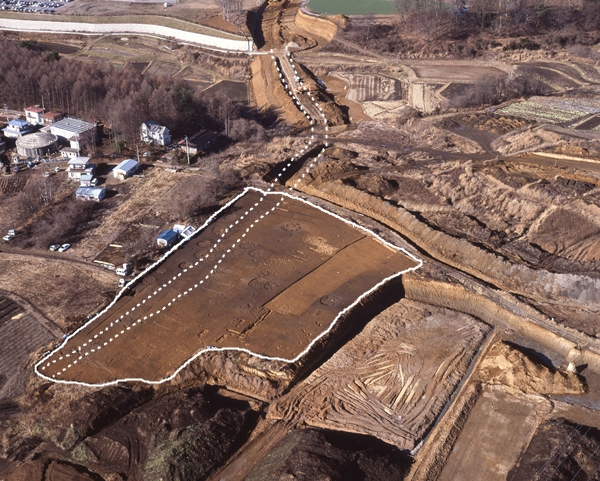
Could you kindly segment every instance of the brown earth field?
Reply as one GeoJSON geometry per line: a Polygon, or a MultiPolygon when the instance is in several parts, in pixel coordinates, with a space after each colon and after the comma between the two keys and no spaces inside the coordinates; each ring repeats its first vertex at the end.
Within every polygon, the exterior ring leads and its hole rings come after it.
{"type": "Polygon", "coordinates": [[[67,260],[58,259],[50,255],[34,256],[0,251],[0,262],[2,266],[0,273],[0,290],[17,295],[30,304],[47,318],[64,328],[68,326],[72,319],[86,316],[100,307],[113,295],[115,284],[114,274],[81,262],[74,263],[67,260]]]}
{"type": "Polygon", "coordinates": [[[305,423],[311,426],[370,435],[403,449],[413,450],[442,409],[469,366],[471,360],[490,331],[490,327],[463,313],[403,299],[374,318],[361,333],[289,394],[271,405],[268,417],[274,419],[292,418],[295,413],[302,412],[305,423]]]}
{"type": "Polygon", "coordinates": [[[373,236],[305,203],[276,194],[264,195],[259,191],[249,191],[199,234],[177,249],[163,262],[135,281],[107,311],[79,331],[60,348],[40,363],[39,372],[51,379],[99,384],[126,379],[140,379],[156,383],[166,378],[202,349],[228,348],[244,350],[281,360],[295,360],[306,352],[315,340],[328,331],[340,313],[381,282],[418,266],[419,261],[385,244],[373,236]]]}

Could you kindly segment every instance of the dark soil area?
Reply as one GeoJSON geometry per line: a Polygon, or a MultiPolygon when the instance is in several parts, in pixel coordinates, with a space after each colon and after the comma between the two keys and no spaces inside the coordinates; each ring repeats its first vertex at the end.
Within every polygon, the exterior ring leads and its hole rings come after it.
{"type": "Polygon", "coordinates": [[[176,393],[155,393],[153,389],[107,388],[71,401],[72,405],[48,406],[54,404],[54,388],[46,388],[34,394],[38,401],[37,412],[47,409],[46,426],[57,425],[36,437],[17,441],[7,451],[0,467],[1,479],[22,480],[124,479],[131,480],[190,480],[207,479],[244,441],[256,423],[257,415],[246,402],[220,396],[212,388],[198,387],[184,389],[176,393]],[[70,422],[59,428],[58,424],[68,418],[64,408],[69,409],[70,422]],[[73,412],[75,403],[79,408],[73,412]]]}
{"type": "Polygon", "coordinates": [[[507,481],[533,480],[574,481],[597,480],[600,476],[600,431],[592,427],[573,423],[564,419],[560,418],[547,421],[539,426],[527,449],[522,455],[517,465],[508,474],[507,481]]]}
{"type": "Polygon", "coordinates": [[[403,452],[372,437],[346,433],[311,429],[290,431],[276,449],[267,455],[262,465],[255,469],[245,480],[250,481],[292,480],[319,480],[342,481],[350,480],[379,481],[400,481],[406,476],[411,464],[411,458],[403,452]]]}

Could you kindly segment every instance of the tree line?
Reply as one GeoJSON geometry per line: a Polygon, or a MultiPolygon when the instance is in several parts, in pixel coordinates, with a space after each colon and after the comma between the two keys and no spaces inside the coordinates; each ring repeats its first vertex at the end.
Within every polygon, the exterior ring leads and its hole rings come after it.
{"type": "Polygon", "coordinates": [[[533,33],[541,28],[560,29],[570,24],[582,25],[586,30],[600,28],[600,0],[408,0],[394,0],[396,9],[406,22],[421,27],[447,30],[455,30],[468,24],[481,30],[490,29],[497,34],[509,33],[519,30],[525,33],[533,33]]]}
{"type": "Polygon", "coordinates": [[[152,119],[180,135],[190,134],[201,128],[209,128],[219,131],[223,130],[227,120],[238,119],[244,116],[244,112],[232,105],[228,98],[221,96],[206,98],[193,84],[175,80],[169,77],[144,75],[132,68],[119,68],[109,63],[88,62],[52,55],[40,48],[32,41],[18,42],[0,39],[0,101],[10,109],[21,110],[30,105],[43,104],[47,111],[57,111],[90,121],[99,120],[109,127],[113,141],[133,145],[139,141],[139,129],[142,122],[152,119]]]}

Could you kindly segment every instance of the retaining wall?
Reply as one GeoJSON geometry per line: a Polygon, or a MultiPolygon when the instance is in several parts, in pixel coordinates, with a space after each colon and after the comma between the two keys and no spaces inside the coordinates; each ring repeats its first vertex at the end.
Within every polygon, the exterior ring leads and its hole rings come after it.
{"type": "Polygon", "coordinates": [[[0,30],[14,30],[24,32],[51,32],[71,34],[80,33],[97,35],[112,34],[136,34],[170,38],[182,42],[196,44],[225,50],[240,51],[252,51],[252,40],[241,37],[237,39],[225,38],[186,31],[154,24],[100,23],[102,24],[37,20],[25,20],[0,18],[0,30]]]}

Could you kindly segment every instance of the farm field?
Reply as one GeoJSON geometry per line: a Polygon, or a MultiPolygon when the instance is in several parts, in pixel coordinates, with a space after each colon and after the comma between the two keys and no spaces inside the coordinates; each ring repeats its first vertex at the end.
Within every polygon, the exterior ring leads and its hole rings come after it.
{"type": "Polygon", "coordinates": [[[587,115],[600,113],[600,101],[597,99],[572,99],[537,97],[532,97],[528,100],[523,102],[517,102],[498,110],[501,113],[539,122],[558,124],[573,122],[587,115]]]}
{"type": "Polygon", "coordinates": [[[333,72],[333,75],[344,80],[350,85],[346,97],[347,99],[358,102],[371,101],[397,101],[403,98],[401,82],[397,79],[381,75],[359,74],[339,72],[333,72]]]}
{"type": "Polygon", "coordinates": [[[4,297],[0,297],[0,345],[4,347],[0,351],[0,402],[5,399],[13,398],[24,393],[26,380],[28,376],[27,362],[30,354],[56,337],[37,321],[34,316],[26,313],[14,302],[4,297]]]}
{"type": "Polygon", "coordinates": [[[120,297],[110,309],[84,327],[38,366],[39,372],[51,379],[98,384],[133,378],[157,382],[170,376],[189,359],[204,349],[226,348],[239,349],[281,360],[294,360],[306,352],[315,339],[327,332],[338,315],[358,298],[384,280],[420,265],[416,260],[384,244],[364,231],[355,228],[305,203],[276,194],[264,195],[257,191],[249,191],[222,213],[220,217],[149,272],[120,297]]]}

